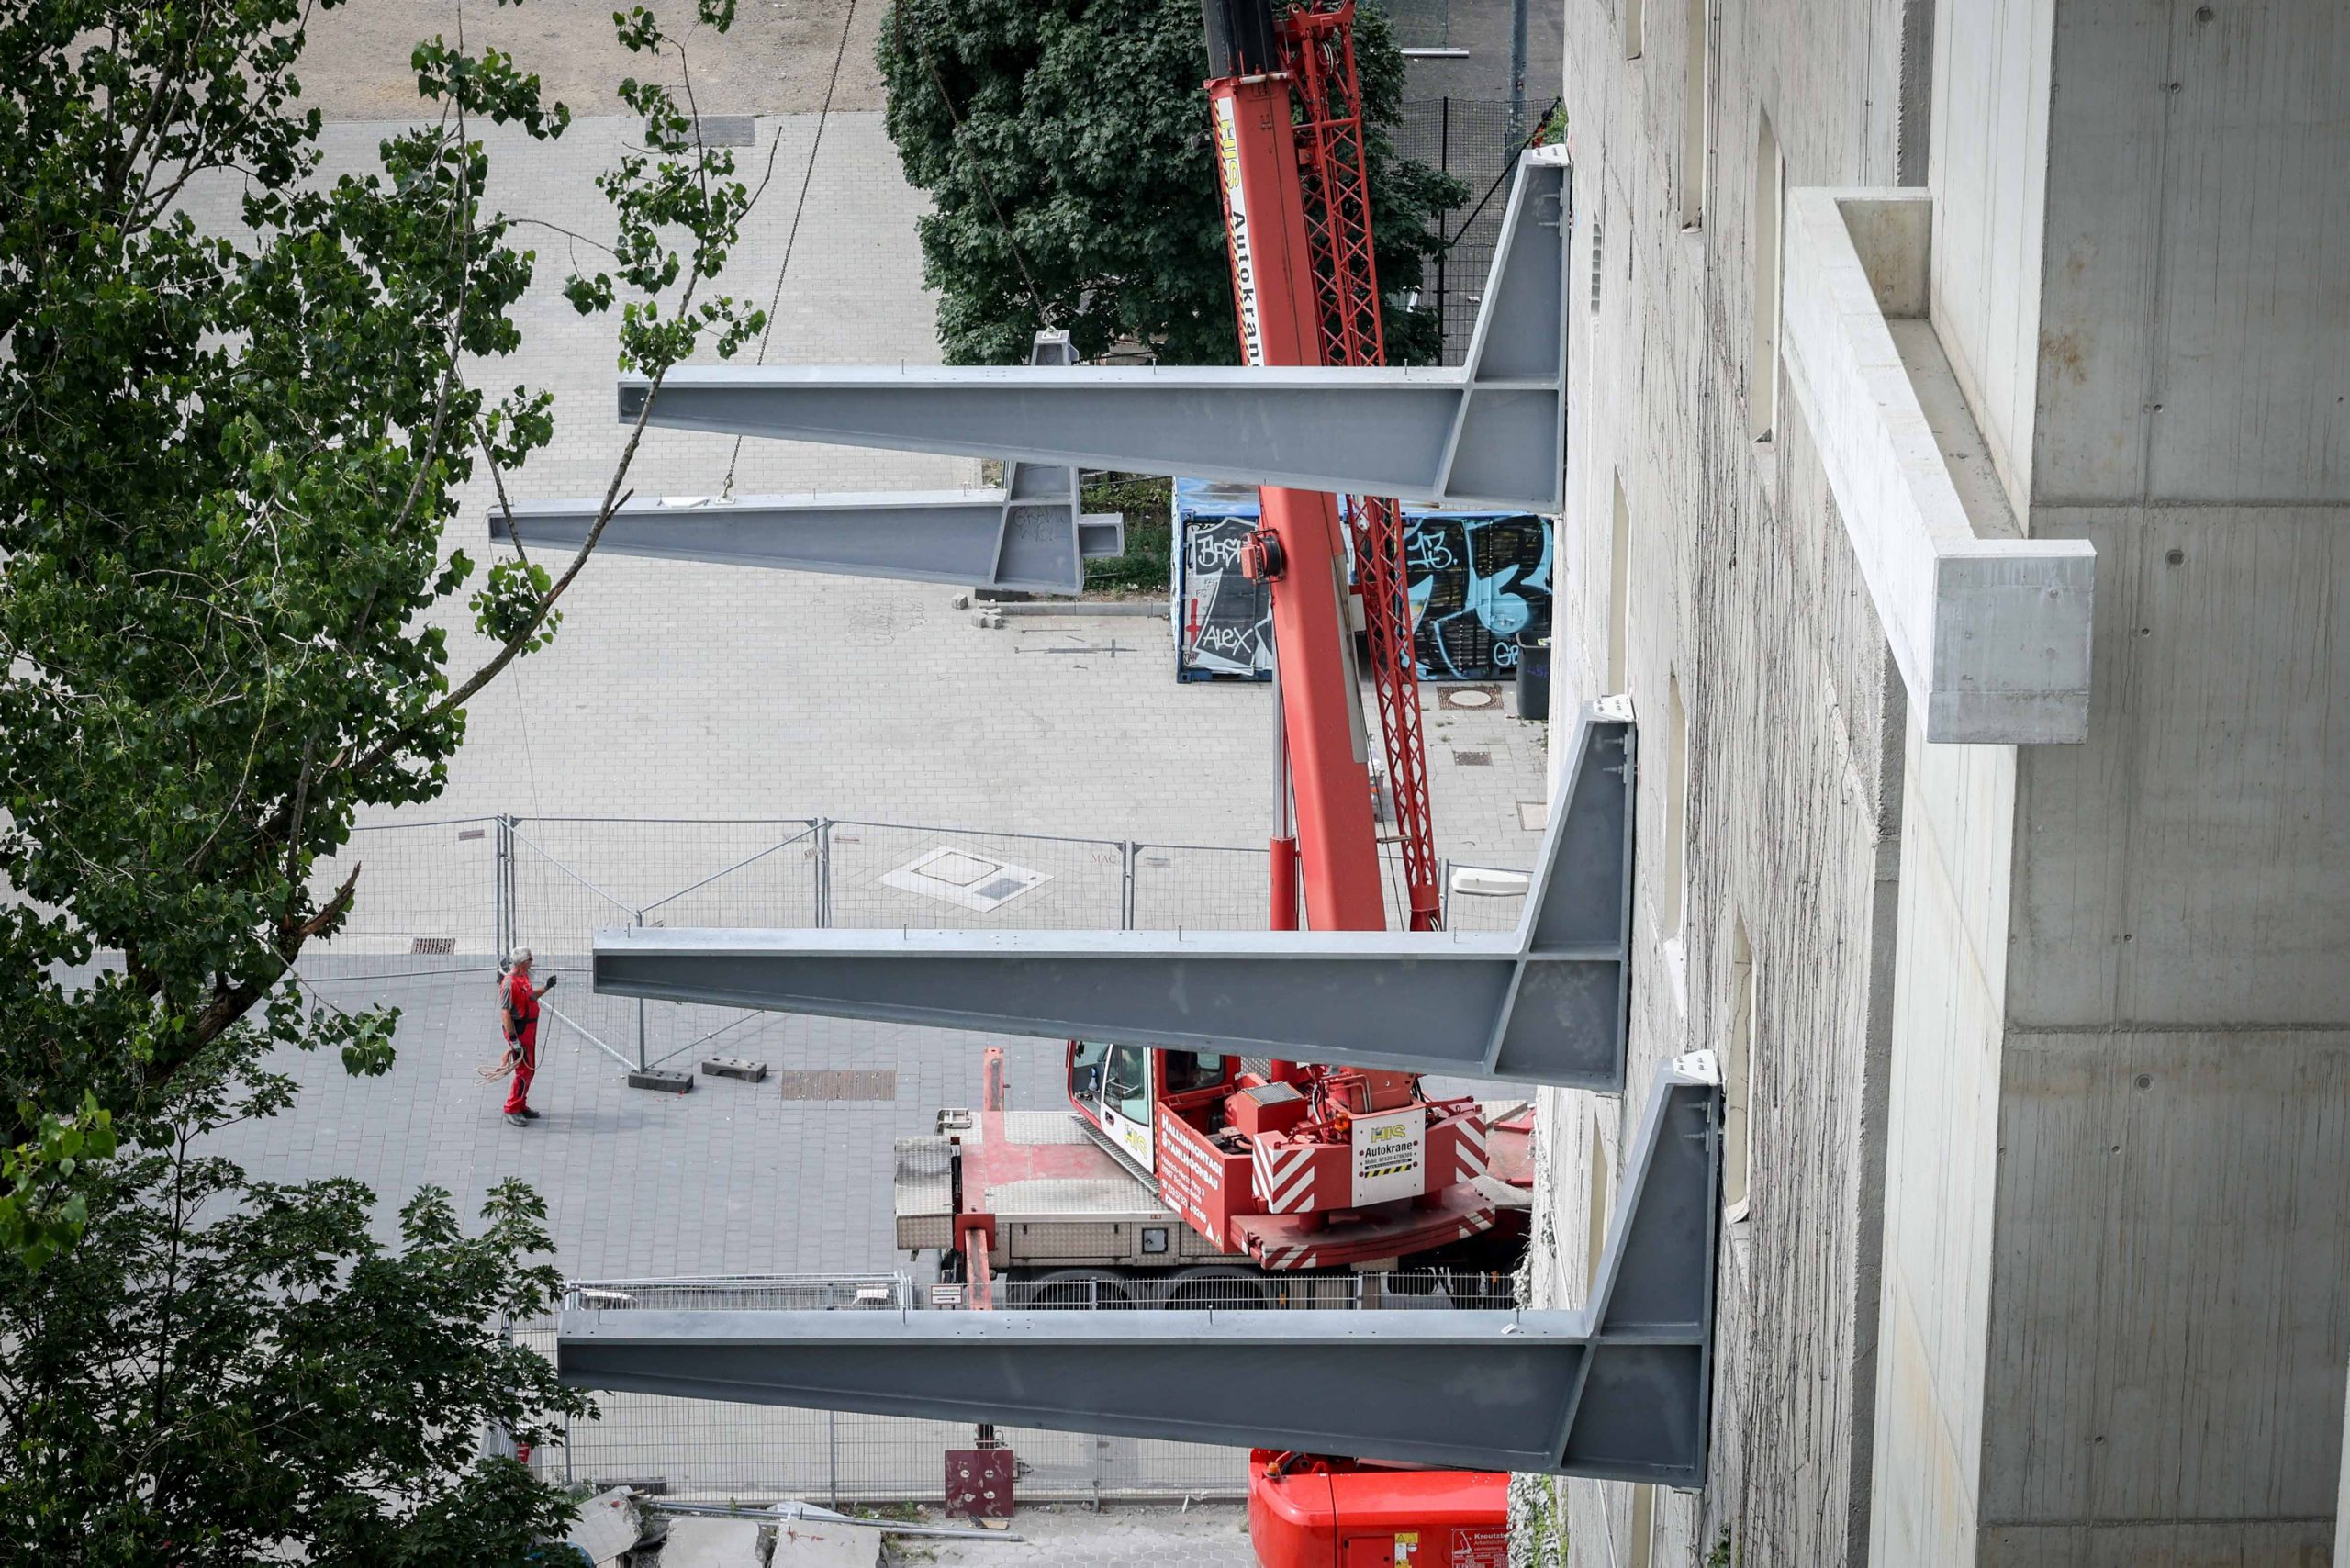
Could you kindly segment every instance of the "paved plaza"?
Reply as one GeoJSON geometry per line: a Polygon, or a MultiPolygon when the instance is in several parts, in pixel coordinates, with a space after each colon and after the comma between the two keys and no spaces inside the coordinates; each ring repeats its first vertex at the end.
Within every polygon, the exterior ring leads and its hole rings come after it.
{"type": "Polygon", "coordinates": [[[888,1560],[891,1564],[929,1564],[943,1568],[988,1568],[1017,1563],[1022,1568],[1255,1568],[1257,1560],[1248,1539],[1245,1506],[1227,1504],[1190,1506],[1133,1506],[1095,1510],[1059,1506],[1022,1508],[1012,1528],[1022,1539],[1018,1543],[904,1537],[892,1539],[888,1560]]]}
{"type": "MultiPolygon", "coordinates": [[[[505,812],[550,817],[839,817],[1179,844],[1261,846],[1268,818],[1270,692],[1263,686],[1177,683],[1166,625],[1153,618],[1023,618],[990,632],[950,607],[951,588],[609,557],[592,562],[567,599],[562,636],[483,695],[439,801],[368,820],[418,823],[505,812]]],[[[711,1081],[682,1099],[625,1089],[613,1061],[554,1019],[540,1097],[549,1119],[525,1132],[506,1126],[474,1068],[498,1054],[485,924],[460,928],[453,973],[353,982],[348,973],[427,967],[327,948],[304,965],[337,1003],[399,1002],[400,1065],[384,1080],[349,1081],[331,1059],[286,1063],[308,1087],[294,1113],[230,1140],[266,1176],[354,1175],[375,1185],[388,1213],[421,1181],[438,1181],[469,1200],[509,1173],[531,1180],[550,1200],[563,1267],[576,1276],[890,1268],[888,1179],[890,1139],[930,1128],[934,1109],[975,1097],[980,1037],[802,1019],[761,1019],[729,1035],[722,1049],[784,1068],[890,1068],[899,1074],[891,1103],[786,1103],[768,1086],[711,1081]]],[[[774,361],[914,362],[936,358],[912,230],[922,199],[904,185],[877,113],[829,117],[769,353],[774,361]]],[[[555,392],[558,438],[514,484],[519,498],[599,491],[616,450],[610,323],[577,317],[559,297],[565,242],[549,230],[522,319],[526,348],[493,375],[555,392]]],[[[1541,727],[1508,718],[1506,702],[1478,711],[1440,708],[1426,691],[1438,838],[1453,857],[1522,867],[1536,846],[1518,805],[1540,795],[1541,727]]],[[[552,146],[492,133],[500,198],[515,211],[593,234],[600,207],[591,180],[626,141],[626,122],[589,118],[552,146]]],[[[970,465],[952,460],[751,441],[741,445],[737,490],[920,487],[974,482],[970,465]]],[[[372,864],[379,901],[422,906],[414,918],[371,919],[365,873],[356,926],[397,941],[453,928],[430,912],[486,906],[487,872],[478,859],[409,867],[387,856],[372,864]]],[[[814,116],[763,117],[746,162],[780,137],[777,180],[723,286],[771,297],[814,116]]],[[[634,482],[642,494],[714,492],[735,453],[727,438],[652,431],[634,482]]],[[[705,867],[649,831],[601,882],[681,887],[705,867]]],[[[364,167],[387,125],[329,125],[330,174],[364,167]]],[[[1046,1092],[1053,1048],[1013,1041],[1015,1104],[1046,1092]]],[[[478,484],[453,543],[482,560],[488,495],[478,484]]],[[[554,1002],[611,1038],[577,974],[554,1002]]],[[[452,617],[453,668],[466,669],[483,646],[452,617]]],[[[198,217],[226,223],[232,192],[214,189],[198,217]]]]}
{"type": "MultiPolygon", "coordinates": [[[[1270,811],[1270,690],[1259,685],[1179,684],[1165,622],[1076,610],[980,629],[949,588],[599,557],[566,598],[562,635],[479,698],[439,801],[365,818],[350,855],[365,862],[351,928],[302,964],[315,994],[332,1006],[398,1005],[397,1064],[382,1079],[351,1079],[331,1056],[280,1060],[303,1089],[290,1114],[222,1135],[221,1146],[267,1180],[354,1176],[375,1190],[379,1234],[421,1184],[447,1187],[469,1212],[498,1181],[520,1176],[546,1199],[558,1265],[574,1279],[915,1271],[892,1242],[891,1142],[932,1129],[938,1108],[975,1103],[984,1047],[1004,1046],[1014,1108],[1058,1103],[1059,1043],[653,1004],[645,1011],[654,1057],[731,1021],[721,1038],[668,1064],[719,1051],[783,1069],[856,1070],[870,1099],[788,1099],[778,1084],[701,1078],[685,1096],[628,1089],[613,1054],[633,1056],[634,1004],[587,993],[584,935],[753,857],[647,924],[800,924],[811,849],[789,818],[920,825],[834,830],[829,898],[841,924],[896,924],[882,878],[929,844],[985,844],[1049,877],[1011,924],[1117,924],[1121,842],[1261,850],[1270,811]],[[479,1069],[496,1058],[494,825],[517,816],[517,926],[565,980],[549,1001],[532,1126],[509,1127],[479,1069]],[[1102,841],[980,840],[945,828],[1102,841]]],[[[912,230],[923,201],[905,185],[876,112],[829,116],[796,241],[789,222],[817,122],[812,115],[762,116],[743,164],[755,175],[778,143],[775,181],[721,287],[777,306],[770,363],[925,363],[937,357],[912,230]]],[[[559,435],[511,485],[516,499],[600,495],[618,450],[612,324],[576,316],[558,293],[577,242],[607,230],[591,181],[627,144],[628,122],[585,118],[552,146],[491,131],[499,203],[531,219],[541,264],[520,315],[526,348],[484,379],[553,390],[559,435]]],[[[1424,690],[1439,847],[1456,860],[1525,867],[1539,837],[1523,807],[1541,800],[1543,728],[1512,719],[1507,697],[1477,709],[1447,707],[1424,690]]],[[[736,493],[934,487],[979,482],[970,462],[651,431],[629,482],[641,496],[714,494],[733,465],[736,493]]],[[[1249,1562],[1238,1513],[1044,1516],[1022,1562],[1249,1562]]],[[[1137,924],[1252,924],[1261,902],[1258,858],[1129,851],[1137,924]]],[[[365,169],[390,124],[341,119],[327,126],[328,174],[365,169]]],[[[487,559],[487,483],[476,484],[447,546],[487,559]]],[[[443,609],[455,675],[487,655],[457,604],[443,609]]],[[[235,191],[223,184],[196,194],[199,220],[232,222],[235,191]]],[[[768,1418],[737,1415],[742,1431],[767,1433],[768,1418]]]]}

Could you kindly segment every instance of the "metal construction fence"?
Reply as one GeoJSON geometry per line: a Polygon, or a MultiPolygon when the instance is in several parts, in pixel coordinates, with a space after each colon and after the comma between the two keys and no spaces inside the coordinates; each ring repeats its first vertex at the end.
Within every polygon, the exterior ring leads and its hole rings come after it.
{"type": "MultiPolygon", "coordinates": [[[[435,974],[465,969],[469,956],[487,972],[514,946],[531,946],[545,972],[583,969],[597,931],[615,927],[1095,929],[1262,929],[1269,898],[1265,848],[1155,844],[826,818],[684,819],[499,815],[358,827],[342,854],[315,868],[313,885],[321,896],[357,874],[352,916],[308,971],[320,984],[397,978],[427,964],[435,974]]],[[[563,989],[545,1003],[554,1017],[628,1067],[654,1067],[699,1047],[721,1052],[727,1036],[763,1015],[730,1008],[632,1001],[563,989]]],[[[1443,914],[1448,929],[1500,932],[1516,926],[1523,895],[1447,892],[1443,914]]],[[[1404,925],[1400,855],[1382,846],[1392,924],[1404,925]]]]}
{"type": "MultiPolygon", "coordinates": [[[[543,1474],[572,1484],[658,1485],[670,1496],[762,1503],[789,1498],[839,1504],[936,1501],[943,1490],[946,1451],[981,1446],[979,1430],[968,1424],[624,1393],[599,1394],[597,1418],[568,1425],[561,1446],[532,1456],[543,1474]]],[[[1018,1497],[1034,1502],[1240,1497],[1248,1491],[1246,1450],[997,1426],[990,1429],[992,1443],[1013,1450],[1018,1497]]],[[[836,1277],[737,1276],[692,1279],[574,1281],[565,1305],[601,1310],[926,1310],[907,1274],[836,1277]]],[[[1281,1281],[1281,1305],[1292,1311],[1514,1306],[1506,1276],[1416,1271],[1384,1274],[1313,1275],[1281,1281]]],[[[551,1316],[514,1326],[517,1340],[553,1356],[555,1327],[551,1316]]],[[[1064,1296],[1048,1305],[1077,1309],[1128,1304],[1064,1296]]],[[[1235,1285],[1230,1305],[1263,1307],[1263,1295],[1235,1285]]],[[[1191,1305],[1220,1308],[1225,1302],[1201,1296],[1191,1305]]]]}
{"type": "Polygon", "coordinates": [[[1458,176],[1467,187],[1463,202],[1435,216],[1438,252],[1424,263],[1420,290],[1439,313],[1443,364],[1460,365],[1465,359],[1508,202],[1510,178],[1530,128],[1508,101],[1447,96],[1404,100],[1393,140],[1398,155],[1458,176]]]}

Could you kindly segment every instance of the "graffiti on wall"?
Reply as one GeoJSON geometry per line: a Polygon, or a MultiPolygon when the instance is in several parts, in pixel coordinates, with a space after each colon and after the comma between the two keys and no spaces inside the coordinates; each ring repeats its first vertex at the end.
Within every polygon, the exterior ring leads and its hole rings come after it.
{"type": "MultiPolygon", "coordinates": [[[[1531,627],[1548,628],[1552,588],[1552,540],[1550,523],[1531,515],[1469,516],[1406,513],[1406,576],[1415,627],[1415,650],[1419,678],[1436,681],[1506,679],[1516,672],[1519,635],[1531,627]]],[[[1181,673],[1187,678],[1230,677],[1266,679],[1272,666],[1269,595],[1264,585],[1243,577],[1238,568],[1238,553],[1258,522],[1253,515],[1186,515],[1180,521],[1181,588],[1174,607],[1181,673]]]]}
{"type": "Polygon", "coordinates": [[[1420,678],[1438,680],[1492,679],[1511,676],[1518,662],[1518,636],[1531,626],[1548,628],[1552,589],[1552,530],[1544,520],[1528,515],[1480,518],[1425,514],[1407,518],[1406,570],[1415,624],[1415,648],[1420,678]]]}
{"type": "Polygon", "coordinates": [[[1257,523],[1248,516],[1210,517],[1195,516],[1181,520],[1182,591],[1176,607],[1181,671],[1192,675],[1268,678],[1272,666],[1270,599],[1265,585],[1242,576],[1237,560],[1242,547],[1257,523]]]}

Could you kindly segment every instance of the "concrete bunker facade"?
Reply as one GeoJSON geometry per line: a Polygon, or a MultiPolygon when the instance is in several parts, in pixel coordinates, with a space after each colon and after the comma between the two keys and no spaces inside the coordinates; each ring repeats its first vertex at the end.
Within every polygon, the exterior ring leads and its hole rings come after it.
{"type": "MultiPolygon", "coordinates": [[[[1563,95],[1572,125],[1573,321],[1558,678],[1583,696],[1628,691],[1642,723],[1630,1082],[1688,1049],[1719,1051],[1730,1090],[1712,1478],[1702,1493],[1566,1482],[1562,1511],[1575,1563],[2309,1563],[2333,1542],[2350,1318],[2350,15],[2330,0],[1566,0],[1563,95]]],[[[1537,1303],[1580,1303],[1639,1103],[1546,1092],[1537,1303]]]]}

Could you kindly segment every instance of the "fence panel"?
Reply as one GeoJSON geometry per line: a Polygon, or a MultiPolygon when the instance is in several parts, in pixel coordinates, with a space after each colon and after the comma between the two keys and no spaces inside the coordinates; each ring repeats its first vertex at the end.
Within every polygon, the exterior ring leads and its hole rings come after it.
{"type": "Polygon", "coordinates": [[[1117,842],[835,820],[822,828],[828,844],[827,924],[844,927],[1119,929],[1125,902],[1125,847],[1117,842]]]}
{"type": "Polygon", "coordinates": [[[340,979],[394,972],[409,966],[375,962],[382,958],[463,956],[488,958],[497,948],[496,819],[476,818],[354,828],[341,854],[316,863],[308,884],[313,897],[323,902],[356,870],[358,878],[350,916],[331,941],[310,946],[308,958],[340,979]]]}
{"type": "Polygon", "coordinates": [[[1150,930],[1195,929],[1265,929],[1270,901],[1268,851],[1262,848],[1164,845],[1136,846],[1132,928],[1150,930]]]}
{"type": "Polygon", "coordinates": [[[1393,139],[1398,154],[1458,176],[1468,187],[1462,203],[1435,216],[1439,252],[1425,263],[1420,287],[1440,314],[1444,364],[1463,364],[1507,206],[1509,180],[1527,133],[1507,101],[1445,97],[1404,100],[1393,139]]]}
{"type": "MultiPolygon", "coordinates": [[[[509,833],[513,941],[534,949],[542,974],[584,973],[596,930],[625,926],[805,927],[821,924],[819,839],[810,819],[708,819],[520,818],[509,833]]],[[[597,995],[584,985],[559,990],[547,1004],[558,1025],[571,1027],[624,1062],[653,1067],[699,1047],[733,1055],[780,1024],[776,1014],[597,995]]]]}
{"type": "Polygon", "coordinates": [[[1525,878],[1530,874],[1516,868],[1474,867],[1447,862],[1444,900],[1446,929],[1460,932],[1504,932],[1516,930],[1525,905],[1525,892],[1484,893],[1463,891],[1454,886],[1454,872],[1494,871],[1507,877],[1525,878]]]}
{"type": "Polygon", "coordinates": [[[543,954],[587,955],[596,930],[612,926],[801,926],[816,924],[818,876],[814,823],[809,819],[687,819],[527,818],[514,819],[515,940],[543,954]]]}

